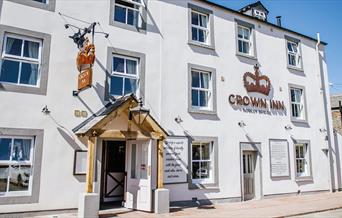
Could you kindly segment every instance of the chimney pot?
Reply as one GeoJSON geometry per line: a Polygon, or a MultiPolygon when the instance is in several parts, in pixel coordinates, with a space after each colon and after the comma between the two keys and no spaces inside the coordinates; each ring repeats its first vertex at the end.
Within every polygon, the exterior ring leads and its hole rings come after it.
{"type": "Polygon", "coordinates": [[[281,27],[282,26],[281,23],[281,16],[276,16],[277,22],[277,26],[281,27]]]}

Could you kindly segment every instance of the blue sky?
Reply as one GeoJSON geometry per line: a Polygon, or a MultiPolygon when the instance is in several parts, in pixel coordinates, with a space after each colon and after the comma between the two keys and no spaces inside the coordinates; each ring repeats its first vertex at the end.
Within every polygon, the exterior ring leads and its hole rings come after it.
{"type": "MultiPolygon", "coordinates": [[[[309,36],[316,38],[316,33],[320,31],[321,40],[328,43],[326,50],[329,75],[329,81],[334,84],[330,89],[332,93],[342,93],[342,14],[342,0],[262,0],[263,5],[269,10],[268,22],[276,23],[275,17],[279,15],[282,16],[282,26],[309,36]]],[[[248,4],[256,2],[258,0],[209,0],[211,1],[228,7],[237,10],[248,4]]]]}

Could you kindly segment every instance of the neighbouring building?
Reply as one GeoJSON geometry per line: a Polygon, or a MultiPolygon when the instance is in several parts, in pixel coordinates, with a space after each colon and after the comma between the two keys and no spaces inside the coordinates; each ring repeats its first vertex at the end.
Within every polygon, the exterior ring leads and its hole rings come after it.
{"type": "Polygon", "coordinates": [[[269,22],[268,11],[259,1],[237,11],[203,0],[105,0],[99,1],[27,0],[0,0],[0,46],[1,50],[0,97],[0,213],[70,209],[79,208],[79,193],[92,192],[99,194],[95,204],[104,208],[120,206],[148,211],[156,211],[156,203],[169,198],[170,203],[175,205],[268,198],[279,195],[331,191],[340,188],[336,182],[336,156],[333,138],[325,48],[325,42],[282,27],[279,19],[277,25],[269,22]],[[86,36],[90,41],[83,41],[84,28],[88,28],[86,36]],[[89,62],[85,68],[79,64],[89,62]],[[93,27],[97,33],[92,37],[93,27]],[[158,195],[162,190],[170,190],[158,195]]]}

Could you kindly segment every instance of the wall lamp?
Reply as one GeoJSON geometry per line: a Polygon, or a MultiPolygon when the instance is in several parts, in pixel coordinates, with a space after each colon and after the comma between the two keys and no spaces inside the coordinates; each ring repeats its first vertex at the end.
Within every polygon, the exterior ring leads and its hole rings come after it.
{"type": "Polygon", "coordinates": [[[42,113],[46,115],[49,115],[51,112],[48,108],[46,104],[45,106],[42,110],[42,113]]]}
{"type": "Polygon", "coordinates": [[[183,122],[182,118],[178,115],[175,119],[175,122],[179,124],[183,122]]]}
{"type": "Polygon", "coordinates": [[[142,125],[146,119],[150,112],[149,109],[145,108],[144,108],[142,99],[141,97],[138,101],[138,106],[134,107],[135,108],[130,109],[130,112],[129,119],[132,120],[132,115],[135,120],[137,124],[142,125]]]}
{"type": "Polygon", "coordinates": [[[239,124],[238,125],[243,128],[244,127],[247,125],[243,122],[245,121],[241,121],[237,123],[239,124]]]}
{"type": "Polygon", "coordinates": [[[320,128],[319,131],[322,133],[324,133],[328,131],[324,128],[320,128]]]}
{"type": "Polygon", "coordinates": [[[290,125],[286,125],[285,128],[287,130],[292,130],[292,127],[290,125]]]}

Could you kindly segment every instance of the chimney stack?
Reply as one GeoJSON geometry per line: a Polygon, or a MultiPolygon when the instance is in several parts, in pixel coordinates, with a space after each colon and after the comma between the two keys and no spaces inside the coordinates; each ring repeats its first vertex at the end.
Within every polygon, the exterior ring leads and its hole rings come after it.
{"type": "Polygon", "coordinates": [[[277,22],[277,24],[280,28],[282,26],[281,23],[281,16],[276,16],[277,22]]]}

